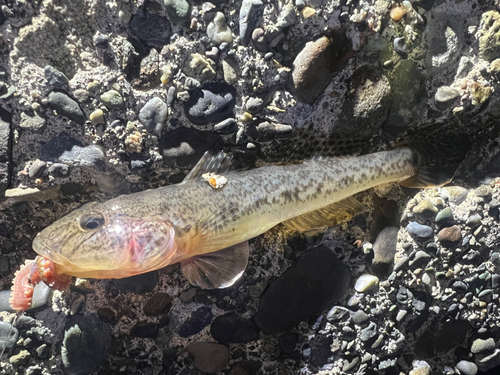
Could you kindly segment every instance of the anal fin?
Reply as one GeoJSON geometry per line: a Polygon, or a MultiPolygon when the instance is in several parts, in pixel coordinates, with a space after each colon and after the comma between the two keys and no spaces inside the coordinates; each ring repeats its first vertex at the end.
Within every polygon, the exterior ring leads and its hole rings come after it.
{"type": "Polygon", "coordinates": [[[301,232],[333,226],[349,221],[356,215],[365,211],[365,207],[356,199],[352,196],[341,201],[329,205],[320,209],[296,217],[285,221],[283,223],[287,228],[301,232]]]}
{"type": "Polygon", "coordinates": [[[245,270],[248,262],[249,252],[249,246],[247,241],[222,250],[197,256],[181,262],[181,269],[184,275],[191,285],[197,286],[203,289],[208,289],[227,288],[234,284],[241,276],[245,270]]]}

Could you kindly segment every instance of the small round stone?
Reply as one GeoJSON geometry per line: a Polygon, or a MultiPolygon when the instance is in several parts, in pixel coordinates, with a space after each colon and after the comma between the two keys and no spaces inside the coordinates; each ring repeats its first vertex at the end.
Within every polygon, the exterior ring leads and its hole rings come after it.
{"type": "Polygon", "coordinates": [[[35,179],[41,177],[46,169],[46,164],[44,161],[36,160],[29,169],[29,172],[28,172],[30,179],[35,179]]]}
{"type": "Polygon", "coordinates": [[[431,374],[431,368],[429,364],[425,361],[420,360],[416,360],[412,362],[413,368],[409,373],[409,375],[427,375],[431,374]]]}
{"type": "Polygon", "coordinates": [[[438,210],[429,200],[425,199],[424,199],[418,203],[412,210],[416,217],[422,221],[426,221],[428,219],[435,216],[438,211],[438,210]]]}
{"type": "Polygon", "coordinates": [[[478,366],[474,363],[469,361],[461,360],[461,361],[457,363],[456,367],[460,373],[462,375],[476,375],[478,371],[478,366]]]}
{"type": "Polygon", "coordinates": [[[445,226],[450,223],[453,219],[453,213],[451,208],[447,207],[439,212],[436,216],[435,220],[436,224],[437,224],[442,227],[445,226]]]}
{"type": "Polygon", "coordinates": [[[378,286],[379,280],[379,278],[373,275],[369,274],[362,274],[357,280],[355,286],[355,290],[358,292],[365,292],[374,289],[378,286]]]}
{"type": "Polygon", "coordinates": [[[100,99],[104,104],[107,108],[115,110],[121,109],[124,105],[124,102],[122,97],[120,93],[115,90],[109,90],[101,95],[100,99]]]}
{"type": "Polygon", "coordinates": [[[226,346],[219,344],[207,342],[191,342],[187,349],[188,353],[194,357],[194,366],[200,371],[207,373],[219,373],[229,364],[229,350],[226,346]]]}
{"type": "Polygon", "coordinates": [[[390,15],[391,19],[392,19],[397,22],[398,21],[402,19],[402,18],[406,13],[404,9],[400,7],[396,7],[392,9],[391,8],[390,15]]]}
{"type": "Polygon", "coordinates": [[[461,230],[459,226],[455,225],[451,227],[444,228],[440,230],[437,236],[439,241],[440,241],[443,246],[452,246],[456,244],[460,241],[461,237],[461,230]]]}
{"type": "Polygon", "coordinates": [[[433,231],[431,227],[424,225],[422,225],[416,222],[410,222],[406,227],[406,229],[410,235],[414,236],[418,239],[424,239],[428,238],[432,235],[433,231]]]}
{"type": "Polygon", "coordinates": [[[447,199],[451,203],[455,203],[453,204],[460,205],[467,197],[468,193],[468,189],[458,186],[451,186],[449,187],[445,187],[441,188],[441,196],[447,199]]]}
{"type": "Polygon", "coordinates": [[[441,111],[448,109],[453,103],[456,99],[460,97],[460,93],[457,89],[446,86],[443,86],[438,88],[434,98],[436,107],[441,111]]]}
{"type": "Polygon", "coordinates": [[[101,109],[97,109],[93,111],[89,116],[90,121],[95,124],[100,124],[104,123],[104,113],[101,109]]]}
{"type": "Polygon", "coordinates": [[[492,338],[485,339],[481,339],[477,338],[479,339],[474,340],[471,347],[471,352],[474,354],[480,353],[486,351],[491,350],[495,348],[495,340],[492,338]]]}

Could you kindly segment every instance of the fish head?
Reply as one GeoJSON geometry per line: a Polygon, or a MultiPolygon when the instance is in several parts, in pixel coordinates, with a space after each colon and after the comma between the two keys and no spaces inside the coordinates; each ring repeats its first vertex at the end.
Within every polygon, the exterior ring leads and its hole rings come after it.
{"type": "Polygon", "coordinates": [[[57,273],[80,277],[95,278],[121,278],[139,274],[161,268],[169,264],[177,249],[175,238],[175,229],[171,223],[159,216],[143,218],[131,216],[114,206],[110,206],[105,203],[94,202],[85,205],[65,216],[40,232],[33,242],[33,249],[40,255],[48,259],[56,264],[57,273]]]}

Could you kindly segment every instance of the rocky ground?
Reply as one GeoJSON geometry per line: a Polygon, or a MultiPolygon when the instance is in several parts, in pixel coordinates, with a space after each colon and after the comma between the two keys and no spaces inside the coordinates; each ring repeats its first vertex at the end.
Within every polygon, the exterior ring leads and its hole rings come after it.
{"type": "Polygon", "coordinates": [[[203,3],[191,0],[0,0],[0,289],[0,347],[7,346],[1,361],[0,374],[252,374],[496,374],[500,369],[500,241],[500,152],[498,119],[500,115],[500,6],[497,0],[356,0],[219,0],[203,3]],[[244,277],[226,290],[206,291],[189,286],[177,265],[125,280],[77,280],[69,293],[53,292],[43,285],[37,286],[34,307],[14,322],[7,302],[14,271],[27,259],[34,259],[31,243],[36,233],[85,202],[180,182],[207,149],[222,148],[238,155],[248,164],[258,164],[275,158],[274,150],[304,131],[331,135],[341,143],[346,138],[366,138],[366,151],[378,150],[408,130],[433,122],[468,134],[474,143],[452,186],[418,191],[388,185],[359,195],[368,210],[348,223],[320,233],[296,234],[280,226],[251,241],[251,257],[244,277]]]}

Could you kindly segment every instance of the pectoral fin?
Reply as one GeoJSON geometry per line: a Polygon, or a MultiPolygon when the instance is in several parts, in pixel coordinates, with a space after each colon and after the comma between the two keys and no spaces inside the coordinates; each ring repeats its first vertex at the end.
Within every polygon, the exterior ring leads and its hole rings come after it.
{"type": "Polygon", "coordinates": [[[249,246],[247,241],[228,248],[211,253],[203,254],[181,262],[181,269],[184,275],[191,285],[197,286],[203,289],[213,289],[230,287],[240,278],[247,266],[249,254],[249,246]]]}
{"type": "Polygon", "coordinates": [[[349,221],[356,215],[365,211],[365,207],[357,200],[353,197],[350,197],[343,200],[314,211],[304,214],[283,222],[284,225],[293,230],[301,232],[333,226],[349,221]]]}

